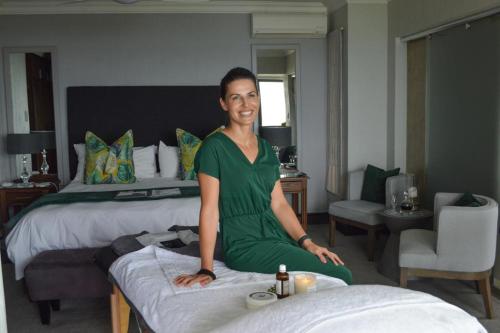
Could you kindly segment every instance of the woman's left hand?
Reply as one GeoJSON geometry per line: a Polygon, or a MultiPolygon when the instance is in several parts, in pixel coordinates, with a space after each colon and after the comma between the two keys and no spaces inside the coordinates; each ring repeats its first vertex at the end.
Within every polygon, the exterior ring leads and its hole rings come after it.
{"type": "Polygon", "coordinates": [[[322,262],[326,264],[329,258],[335,265],[344,265],[344,263],[337,254],[334,253],[328,250],[327,248],[323,247],[317,245],[309,239],[304,242],[303,247],[308,251],[312,253],[317,256],[320,260],[322,262]]]}

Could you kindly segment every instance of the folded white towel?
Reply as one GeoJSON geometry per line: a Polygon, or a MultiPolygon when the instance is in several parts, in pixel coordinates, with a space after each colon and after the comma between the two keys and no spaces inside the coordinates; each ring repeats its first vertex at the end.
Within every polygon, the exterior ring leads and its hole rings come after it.
{"type": "Polygon", "coordinates": [[[136,237],[137,241],[146,247],[146,246],[153,245],[157,245],[162,242],[167,241],[173,240],[177,238],[178,238],[177,232],[173,231],[166,231],[168,232],[158,233],[147,233],[143,235],[136,237]]]}

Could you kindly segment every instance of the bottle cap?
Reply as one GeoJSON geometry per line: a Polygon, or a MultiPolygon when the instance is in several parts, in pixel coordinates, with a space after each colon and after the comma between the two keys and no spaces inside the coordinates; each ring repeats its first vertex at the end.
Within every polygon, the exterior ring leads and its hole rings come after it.
{"type": "Polygon", "coordinates": [[[282,273],[286,272],[286,265],[284,264],[280,264],[279,267],[279,272],[282,273]]]}

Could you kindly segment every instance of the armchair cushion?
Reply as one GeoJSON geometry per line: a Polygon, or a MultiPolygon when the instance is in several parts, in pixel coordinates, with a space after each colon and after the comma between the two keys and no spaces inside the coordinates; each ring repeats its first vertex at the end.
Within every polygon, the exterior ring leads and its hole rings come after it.
{"type": "Polygon", "coordinates": [[[419,229],[411,229],[402,231],[400,238],[399,265],[401,267],[417,268],[426,269],[434,269],[437,261],[437,254],[435,248],[437,235],[434,231],[419,229]]]}
{"type": "Polygon", "coordinates": [[[456,206],[471,207],[478,207],[482,206],[482,203],[475,197],[470,192],[466,192],[452,205],[456,206]]]}
{"type": "Polygon", "coordinates": [[[385,189],[386,179],[389,177],[394,176],[399,174],[400,169],[398,168],[391,170],[385,171],[372,165],[368,164],[365,171],[363,184],[361,196],[361,199],[364,200],[382,204],[385,204],[386,200],[386,193],[385,189]]]}
{"type": "Polygon", "coordinates": [[[376,213],[377,212],[384,209],[384,205],[372,202],[361,200],[348,200],[344,201],[339,201],[331,203],[329,207],[329,214],[338,217],[371,225],[376,225],[381,223],[381,222],[376,213]]]}

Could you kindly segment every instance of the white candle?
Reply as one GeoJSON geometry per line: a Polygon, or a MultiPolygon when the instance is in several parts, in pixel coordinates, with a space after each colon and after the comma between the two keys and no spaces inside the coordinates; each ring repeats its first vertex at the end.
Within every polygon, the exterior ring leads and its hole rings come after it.
{"type": "Polygon", "coordinates": [[[418,196],[417,188],[415,187],[410,187],[408,191],[409,197],[413,199],[417,198],[418,196]]]}
{"type": "Polygon", "coordinates": [[[294,276],[294,278],[295,294],[306,293],[314,291],[316,291],[316,276],[313,274],[298,274],[294,276]]]}

